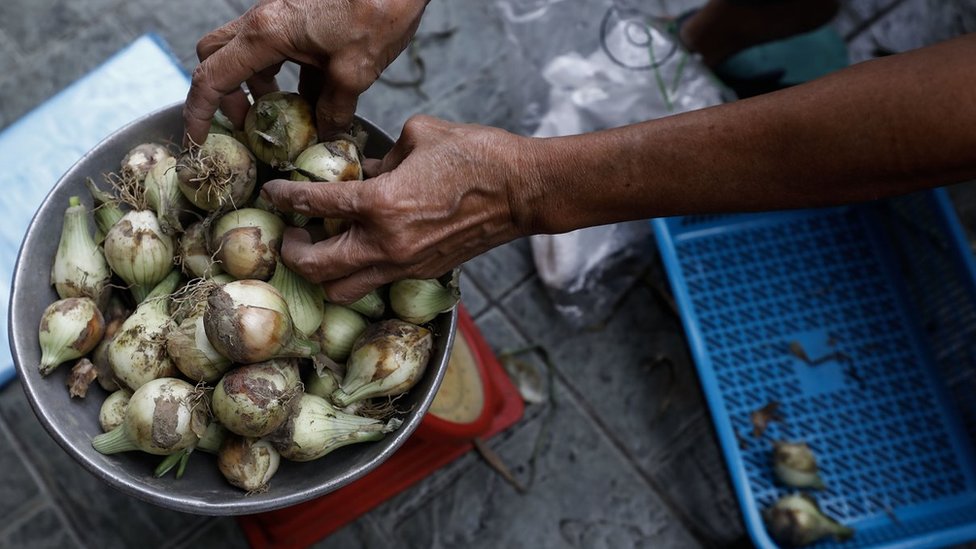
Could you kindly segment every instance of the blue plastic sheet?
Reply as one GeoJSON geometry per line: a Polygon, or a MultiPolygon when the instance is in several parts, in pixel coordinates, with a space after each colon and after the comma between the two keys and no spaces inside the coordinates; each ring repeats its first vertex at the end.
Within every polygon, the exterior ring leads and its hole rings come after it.
{"type": "MultiPolygon", "coordinates": [[[[189,85],[188,77],[163,40],[155,35],[145,35],[118,52],[104,63],[0,133],[0,186],[4,191],[0,196],[0,286],[3,290],[1,321],[4,335],[8,333],[8,309],[12,274],[20,245],[33,214],[54,184],[81,156],[114,131],[134,119],[185,98],[189,85]]],[[[0,352],[0,387],[15,375],[7,336],[3,337],[0,352]]],[[[49,273],[37,273],[46,277],[49,273]]]]}

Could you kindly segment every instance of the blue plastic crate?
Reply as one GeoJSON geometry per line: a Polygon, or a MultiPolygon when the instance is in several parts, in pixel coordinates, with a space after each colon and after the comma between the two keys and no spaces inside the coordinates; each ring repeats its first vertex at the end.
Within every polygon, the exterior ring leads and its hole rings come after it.
{"type": "Polygon", "coordinates": [[[774,213],[676,217],[653,220],[660,252],[670,279],[745,521],[756,546],[776,547],[765,531],[760,512],[782,495],[795,491],[776,484],[771,469],[771,440],[807,440],[817,456],[828,490],[812,492],[826,513],[858,531],[847,543],[823,542],[816,547],[936,547],[976,539],[976,265],[946,192],[942,189],[862,205],[774,213]],[[772,423],[763,437],[755,438],[749,414],[774,400],[784,420],[772,423]],[[797,343],[811,361],[826,360],[814,366],[796,355],[797,343]]]}

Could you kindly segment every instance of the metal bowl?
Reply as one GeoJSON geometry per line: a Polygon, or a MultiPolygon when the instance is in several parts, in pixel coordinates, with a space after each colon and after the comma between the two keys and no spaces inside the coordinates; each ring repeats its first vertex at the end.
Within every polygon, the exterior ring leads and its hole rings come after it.
{"type": "MultiPolygon", "coordinates": [[[[283,461],[267,492],[248,495],[227,483],[218,470],[213,455],[194,452],[183,478],[177,481],[172,475],[156,480],[151,473],[162,458],[134,452],[105,456],[92,449],[91,439],[101,432],[97,416],[106,393],[94,383],[85,399],[70,399],[64,382],[72,364],[64,364],[45,379],[37,371],[40,360],[38,328],[42,312],[58,297],[49,282],[49,273],[59,240],[63,215],[70,196],[77,195],[91,208],[90,197],[83,183],[87,176],[100,182],[102,174],[117,170],[125,153],[135,145],[146,141],[179,142],[183,132],[180,103],[138,119],[114,133],[81,158],[57,183],[35,214],[22,243],[13,278],[9,315],[9,336],[13,357],[24,389],[35,414],[58,444],[92,473],[115,488],[146,501],[183,512],[211,515],[235,515],[256,513],[289,506],[329,493],[363,476],[390,457],[417,428],[430,405],[447,366],[455,332],[457,313],[443,314],[434,320],[435,350],[422,380],[399,402],[411,410],[400,428],[380,441],[345,446],[316,461],[302,463],[283,461]]],[[[375,125],[360,119],[370,135],[365,152],[368,157],[382,157],[393,144],[392,139],[375,125]]]]}

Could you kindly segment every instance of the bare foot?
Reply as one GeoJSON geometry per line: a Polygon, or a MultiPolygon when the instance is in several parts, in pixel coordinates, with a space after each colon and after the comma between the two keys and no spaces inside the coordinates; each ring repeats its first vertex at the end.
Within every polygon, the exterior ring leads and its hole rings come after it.
{"type": "Polygon", "coordinates": [[[767,42],[782,39],[813,30],[829,22],[836,14],[839,8],[838,0],[787,0],[754,5],[738,4],[728,0],[710,0],[704,7],[687,20],[680,30],[681,38],[687,47],[701,55],[705,64],[713,68],[730,56],[746,48],[767,42]]]}

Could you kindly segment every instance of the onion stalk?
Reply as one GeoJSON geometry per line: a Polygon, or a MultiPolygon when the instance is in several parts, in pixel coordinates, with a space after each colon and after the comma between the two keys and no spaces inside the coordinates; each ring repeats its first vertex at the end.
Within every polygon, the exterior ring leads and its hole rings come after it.
{"type": "Polygon", "coordinates": [[[51,272],[51,280],[60,298],[77,297],[90,297],[101,307],[106,306],[110,289],[108,285],[111,278],[111,272],[103,254],[89,231],[89,221],[86,208],[76,195],[69,198],[69,205],[65,212],[61,235],[51,272]]]}
{"type": "Polygon", "coordinates": [[[39,341],[41,350],[40,373],[45,376],[53,372],[56,367],[66,361],[81,358],[94,349],[103,336],[105,326],[103,316],[97,305],[90,297],[73,297],[58,300],[47,307],[42,315],[39,328],[39,341]]]}
{"type": "Polygon", "coordinates": [[[316,142],[317,132],[311,107],[305,99],[297,93],[279,91],[266,94],[256,100],[249,110],[245,118],[245,133],[249,147],[257,158],[279,170],[291,170],[292,163],[301,152],[316,142]]]}
{"type": "Polygon", "coordinates": [[[320,372],[313,369],[306,376],[304,380],[304,393],[326,398],[329,398],[332,393],[340,387],[341,378],[337,373],[330,369],[324,369],[320,372]]]}
{"type": "Polygon", "coordinates": [[[402,422],[394,418],[385,423],[379,420],[348,414],[334,407],[324,398],[304,393],[298,402],[293,413],[281,428],[268,437],[284,458],[295,461],[310,461],[320,458],[338,448],[355,443],[382,439],[386,433],[396,430],[402,422]]]}
{"type": "Polygon", "coordinates": [[[288,360],[273,360],[265,362],[241,366],[225,374],[217,384],[212,397],[212,408],[215,418],[228,430],[238,435],[249,437],[263,437],[276,429],[289,417],[291,400],[301,394],[302,389],[298,383],[299,377],[297,365],[288,360]]]}
{"type": "Polygon", "coordinates": [[[142,302],[150,291],[173,270],[174,248],[172,238],[163,232],[155,213],[149,210],[138,210],[129,212],[108,231],[104,243],[105,258],[113,271],[128,284],[137,303],[142,302]]]}
{"type": "Polygon", "coordinates": [[[436,279],[406,279],[393,282],[390,287],[390,304],[391,308],[398,318],[416,324],[423,324],[432,320],[438,315],[449,311],[454,308],[460,299],[460,291],[458,281],[459,271],[455,270],[446,286],[436,279]]]}
{"type": "Polygon", "coordinates": [[[168,310],[169,295],[177,288],[180,280],[180,273],[173,269],[169,275],[160,282],[147,297],[125,321],[109,345],[108,350],[108,359],[116,379],[127,388],[135,390],[153,379],[175,376],[177,371],[166,351],[166,335],[172,323],[168,310]]]}
{"type": "Polygon", "coordinates": [[[374,289],[356,301],[346,306],[347,307],[371,319],[379,319],[384,315],[386,307],[385,302],[379,293],[379,289],[374,289]]]}
{"type": "Polygon", "coordinates": [[[325,302],[323,318],[314,338],[320,343],[323,352],[327,357],[336,362],[345,362],[348,358],[356,341],[369,325],[366,319],[358,313],[346,307],[325,302]]]}
{"type": "Polygon", "coordinates": [[[95,242],[102,242],[108,232],[117,222],[121,220],[125,213],[120,206],[120,201],[110,193],[100,190],[91,178],[86,178],[85,183],[93,199],[94,204],[93,213],[96,225],[95,242]]]}
{"type": "Polygon", "coordinates": [[[146,200],[150,208],[156,213],[162,229],[166,234],[173,235],[183,231],[181,215],[192,207],[181,191],[175,169],[177,159],[169,157],[159,161],[150,169],[145,178],[144,184],[146,200]]]}
{"type": "Polygon", "coordinates": [[[213,347],[226,357],[237,363],[251,364],[279,357],[309,357],[319,351],[319,346],[295,331],[287,305],[280,293],[268,283],[256,280],[238,280],[215,288],[209,295],[204,316],[204,325],[208,339],[213,347]]]}
{"type": "Polygon", "coordinates": [[[284,221],[276,215],[257,208],[245,208],[225,213],[214,223],[212,240],[214,257],[219,261],[223,270],[239,279],[248,279],[267,280],[271,278],[278,263],[281,241],[285,227],[284,221]]]}
{"type": "Polygon", "coordinates": [[[249,200],[256,184],[257,178],[256,162],[251,152],[242,144],[232,137],[221,134],[210,134],[203,145],[191,147],[179,156],[176,166],[176,172],[180,188],[186,198],[197,207],[210,212],[241,206],[249,200]]]}
{"type": "Polygon", "coordinates": [[[137,450],[156,455],[169,455],[194,445],[206,429],[205,406],[199,405],[203,394],[186,381],[173,378],[160,378],[148,382],[135,391],[130,398],[123,423],[114,429],[93,438],[92,445],[96,451],[106,454],[137,450]]]}
{"type": "Polygon", "coordinates": [[[340,388],[332,394],[331,399],[337,406],[344,407],[363,399],[381,396],[395,396],[406,392],[420,380],[430,358],[433,338],[430,330],[407,322],[391,319],[371,324],[363,333],[355,344],[346,365],[347,369],[340,388]]]}
{"type": "Polygon", "coordinates": [[[308,281],[287,267],[279,260],[269,283],[279,291],[286,302],[296,330],[307,337],[317,331],[322,324],[325,307],[324,294],[320,286],[308,281]]]}

